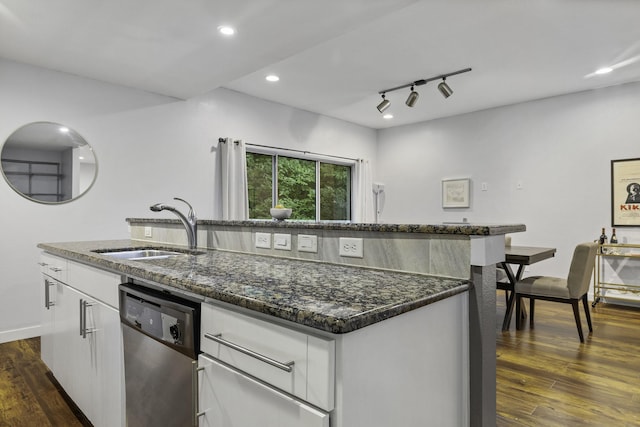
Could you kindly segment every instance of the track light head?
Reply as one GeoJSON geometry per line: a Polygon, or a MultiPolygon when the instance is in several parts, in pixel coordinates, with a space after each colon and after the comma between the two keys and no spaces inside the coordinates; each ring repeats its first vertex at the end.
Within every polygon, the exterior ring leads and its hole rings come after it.
{"type": "Polygon", "coordinates": [[[386,100],[385,95],[383,92],[382,96],[382,100],[377,106],[378,111],[381,113],[383,113],[390,105],[390,101],[386,100]]]}
{"type": "Polygon", "coordinates": [[[444,97],[445,98],[447,98],[453,94],[453,91],[446,82],[445,83],[446,78],[443,78],[442,82],[438,85],[438,89],[444,97]]]}
{"type": "Polygon", "coordinates": [[[416,103],[418,99],[419,95],[418,92],[414,91],[414,86],[411,86],[411,92],[408,97],[406,101],[406,105],[410,107],[413,107],[416,103]]]}

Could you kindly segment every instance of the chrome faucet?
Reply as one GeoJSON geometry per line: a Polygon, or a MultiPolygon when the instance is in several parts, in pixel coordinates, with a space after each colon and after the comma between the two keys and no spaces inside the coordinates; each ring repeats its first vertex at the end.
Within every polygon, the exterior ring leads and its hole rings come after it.
{"type": "Polygon", "coordinates": [[[188,243],[190,249],[197,249],[197,218],[195,212],[190,204],[181,198],[174,197],[174,200],[178,200],[183,202],[189,206],[189,212],[186,216],[174,207],[162,203],[158,203],[150,206],[150,211],[159,212],[163,210],[167,210],[174,213],[182,221],[187,233],[188,243]]]}

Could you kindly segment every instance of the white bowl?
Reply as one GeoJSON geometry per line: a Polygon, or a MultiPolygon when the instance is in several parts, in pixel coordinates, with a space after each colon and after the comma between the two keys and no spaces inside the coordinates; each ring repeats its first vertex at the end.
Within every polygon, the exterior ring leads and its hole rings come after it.
{"type": "Polygon", "coordinates": [[[290,217],[292,212],[292,209],[282,208],[270,208],[270,213],[273,218],[277,220],[282,220],[286,219],[290,217]]]}

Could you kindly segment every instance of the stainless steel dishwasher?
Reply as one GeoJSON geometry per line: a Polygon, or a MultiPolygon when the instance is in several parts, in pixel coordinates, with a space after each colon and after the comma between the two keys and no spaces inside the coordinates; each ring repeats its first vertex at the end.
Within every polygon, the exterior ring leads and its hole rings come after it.
{"type": "Polygon", "coordinates": [[[126,385],[126,407],[127,423],[128,427],[161,426],[165,427],[197,425],[197,359],[199,348],[200,303],[186,299],[154,289],[129,283],[120,285],[120,313],[123,335],[125,381],[126,385]]]}

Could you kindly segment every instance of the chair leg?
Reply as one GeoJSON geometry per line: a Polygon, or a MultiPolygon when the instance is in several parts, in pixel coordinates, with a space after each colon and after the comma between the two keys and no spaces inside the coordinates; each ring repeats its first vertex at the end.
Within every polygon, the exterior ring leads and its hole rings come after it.
{"type": "Polygon", "coordinates": [[[535,298],[531,297],[530,298],[530,328],[533,329],[534,327],[534,320],[535,302],[535,298]]]}
{"type": "Polygon", "coordinates": [[[591,319],[589,306],[587,297],[586,293],[582,298],[586,318],[588,323],[589,331],[593,333],[592,323],[591,319]]]}
{"type": "Polygon", "coordinates": [[[571,304],[573,308],[574,315],[580,339],[580,340],[583,344],[584,340],[583,333],[580,319],[579,308],[579,304],[578,306],[579,300],[577,299],[571,299],[571,304]]]}
{"type": "Polygon", "coordinates": [[[522,321],[520,313],[521,313],[521,304],[522,298],[519,294],[515,294],[516,306],[516,330],[520,330],[522,326],[522,321]]]}

